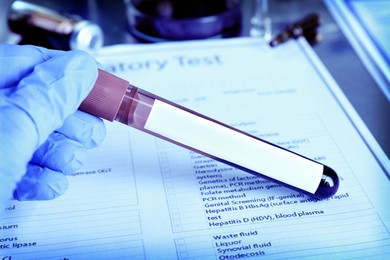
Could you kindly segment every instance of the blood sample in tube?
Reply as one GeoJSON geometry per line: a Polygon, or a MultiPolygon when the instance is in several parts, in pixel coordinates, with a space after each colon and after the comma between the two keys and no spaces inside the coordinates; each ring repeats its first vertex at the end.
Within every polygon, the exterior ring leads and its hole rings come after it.
{"type": "Polygon", "coordinates": [[[105,71],[99,70],[99,75],[94,87],[91,92],[79,108],[84,111],[111,121],[117,121],[173,143],[250,173],[266,178],[319,199],[331,197],[336,193],[339,185],[339,180],[335,171],[327,166],[234,128],[205,116],[134,86],[128,82],[105,71]]]}

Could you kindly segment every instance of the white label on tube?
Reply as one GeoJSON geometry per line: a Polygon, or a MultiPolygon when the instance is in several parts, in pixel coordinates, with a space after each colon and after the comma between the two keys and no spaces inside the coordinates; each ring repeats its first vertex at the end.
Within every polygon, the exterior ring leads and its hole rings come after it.
{"type": "Polygon", "coordinates": [[[297,155],[261,141],[255,139],[181,109],[158,100],[155,100],[150,114],[145,125],[145,129],[198,150],[270,177],[285,183],[314,194],[318,187],[322,176],[323,169],[323,165],[314,162],[297,155]]]}

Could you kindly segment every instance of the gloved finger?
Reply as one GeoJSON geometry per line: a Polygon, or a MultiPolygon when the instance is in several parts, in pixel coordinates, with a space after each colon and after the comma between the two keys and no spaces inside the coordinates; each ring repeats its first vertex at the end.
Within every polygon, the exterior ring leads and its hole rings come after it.
{"type": "Polygon", "coordinates": [[[55,198],[63,194],[67,190],[69,183],[66,177],[61,173],[51,170],[47,168],[43,168],[36,165],[30,164],[28,168],[27,174],[19,181],[13,194],[15,199],[20,201],[37,200],[50,200],[55,198]]]}
{"type": "Polygon", "coordinates": [[[59,133],[52,133],[49,137],[35,152],[30,162],[40,166],[48,168],[52,170],[67,174],[71,173],[79,169],[85,162],[87,158],[86,150],[83,145],[77,142],[70,139],[59,133]]]}
{"type": "Polygon", "coordinates": [[[0,56],[1,60],[0,67],[1,65],[0,74],[0,89],[10,87],[16,86],[20,79],[31,73],[36,65],[46,61],[53,57],[64,53],[63,51],[55,50],[51,50],[40,47],[34,46],[22,46],[10,44],[0,44],[0,56]]]}
{"type": "Polygon", "coordinates": [[[20,81],[17,90],[4,100],[3,104],[5,109],[9,109],[8,114],[13,116],[7,121],[27,124],[29,131],[20,136],[28,136],[28,139],[35,139],[35,148],[46,140],[50,133],[59,128],[63,122],[70,114],[74,113],[91,89],[97,77],[97,71],[96,64],[90,56],[80,51],[71,51],[35,66],[34,72],[20,81]]]}
{"type": "Polygon", "coordinates": [[[26,171],[26,167],[34,152],[48,137],[50,133],[59,128],[63,122],[70,114],[74,113],[91,89],[97,77],[97,68],[94,59],[82,51],[70,51],[50,59],[43,63],[36,65],[33,72],[19,82],[17,89],[7,97],[2,96],[0,100],[0,142],[1,146],[0,153],[2,160],[0,167],[0,182],[2,186],[0,190],[0,203],[11,194],[16,184],[26,171]]]}
{"type": "Polygon", "coordinates": [[[73,114],[71,115],[65,120],[63,125],[58,129],[56,131],[64,135],[70,139],[74,140],[82,144],[86,148],[94,148],[102,143],[106,135],[106,129],[103,120],[99,118],[78,110],[73,114]]]}

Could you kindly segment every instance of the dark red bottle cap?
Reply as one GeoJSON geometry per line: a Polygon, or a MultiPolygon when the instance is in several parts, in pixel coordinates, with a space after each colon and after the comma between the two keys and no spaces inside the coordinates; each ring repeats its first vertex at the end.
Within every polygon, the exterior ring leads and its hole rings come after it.
{"type": "Polygon", "coordinates": [[[109,73],[99,69],[98,72],[98,77],[95,84],[93,88],[89,94],[84,101],[80,105],[79,109],[90,114],[97,116],[110,121],[114,121],[119,109],[124,96],[129,85],[129,82],[109,73]]]}

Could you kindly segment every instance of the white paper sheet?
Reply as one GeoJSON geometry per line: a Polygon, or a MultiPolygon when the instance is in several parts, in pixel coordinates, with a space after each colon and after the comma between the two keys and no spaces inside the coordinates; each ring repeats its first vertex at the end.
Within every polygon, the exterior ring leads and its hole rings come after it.
{"type": "Polygon", "coordinates": [[[310,258],[319,259],[381,256],[390,255],[390,215],[388,199],[390,185],[386,174],[389,170],[388,160],[385,156],[307,44],[302,40],[289,42],[273,49],[257,39],[243,39],[161,44],[142,46],[117,46],[105,49],[97,57],[107,70],[129,80],[132,84],[325,164],[335,169],[341,178],[340,188],[337,194],[328,200],[318,201],[276,184],[259,178],[117,123],[107,123],[108,136],[103,145],[89,152],[89,162],[78,172],[69,177],[70,187],[67,193],[56,200],[44,202],[11,202],[0,218],[0,259],[237,259],[261,256],[266,259],[310,258]]]}

